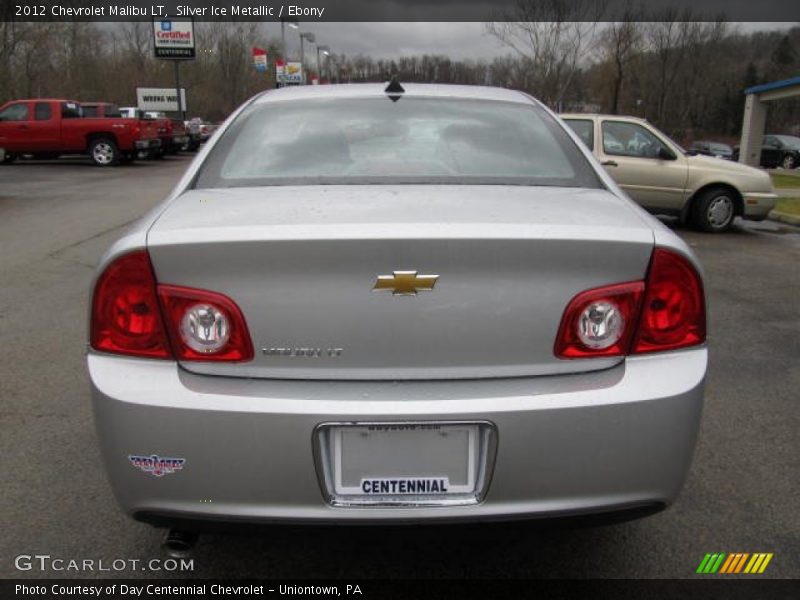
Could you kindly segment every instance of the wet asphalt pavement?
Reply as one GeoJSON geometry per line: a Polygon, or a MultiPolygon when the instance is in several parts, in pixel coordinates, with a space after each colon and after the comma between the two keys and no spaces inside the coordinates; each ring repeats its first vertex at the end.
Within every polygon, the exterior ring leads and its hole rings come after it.
{"type": "MultiPolygon", "coordinates": [[[[642,520],[603,527],[543,527],[531,524],[504,524],[413,527],[274,527],[249,535],[217,535],[202,537],[194,553],[194,577],[364,578],[561,577],[691,577],[706,552],[772,552],[775,556],[763,577],[800,577],[800,282],[800,229],[768,222],[763,224],[739,224],[730,234],[710,235],[675,229],[699,254],[706,272],[709,303],[711,360],[705,411],[694,462],[681,497],[669,510],[642,520]]],[[[95,168],[82,160],[19,163],[0,167],[0,477],[0,577],[101,577],[104,572],[17,571],[13,560],[20,554],[43,554],[66,559],[148,559],[162,557],[159,544],[164,532],[133,521],[118,510],[102,469],[93,426],[84,361],[88,289],[93,266],[126,225],[157,203],[177,180],[190,158],[174,158],[112,169],[95,168]]],[[[126,577],[160,577],[165,572],[128,570],[113,574],[126,577]]]]}

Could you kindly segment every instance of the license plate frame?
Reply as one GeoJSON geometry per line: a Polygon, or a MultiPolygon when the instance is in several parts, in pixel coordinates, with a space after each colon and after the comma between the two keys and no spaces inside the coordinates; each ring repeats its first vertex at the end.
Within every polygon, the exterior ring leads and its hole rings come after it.
{"type": "MultiPolygon", "coordinates": [[[[384,421],[378,422],[331,422],[320,424],[314,431],[314,454],[318,478],[323,495],[330,505],[342,507],[383,507],[392,506],[413,507],[476,504],[482,502],[487,491],[494,465],[497,441],[496,425],[487,421],[384,421]],[[380,439],[383,434],[387,444],[393,435],[396,439],[390,442],[395,443],[404,436],[421,435],[434,445],[447,442],[436,442],[431,436],[435,433],[466,434],[466,477],[455,477],[454,485],[450,485],[449,480],[453,473],[425,472],[425,468],[437,468],[425,466],[419,473],[374,472],[368,479],[390,481],[437,479],[448,479],[448,487],[446,493],[439,490],[429,493],[382,493],[365,493],[360,487],[364,479],[354,484],[352,472],[345,482],[343,460],[347,460],[343,451],[343,441],[349,436],[361,434],[366,431],[380,439]]],[[[456,444],[465,440],[454,439],[456,444]]]]}

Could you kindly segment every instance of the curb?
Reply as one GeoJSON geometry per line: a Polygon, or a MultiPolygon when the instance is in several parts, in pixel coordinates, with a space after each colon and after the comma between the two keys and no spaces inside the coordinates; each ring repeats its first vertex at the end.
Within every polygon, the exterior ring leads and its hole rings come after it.
{"type": "Polygon", "coordinates": [[[774,210],[771,210],[767,217],[771,220],[777,221],[789,224],[791,225],[800,226],[800,215],[796,215],[782,212],[774,210]]]}

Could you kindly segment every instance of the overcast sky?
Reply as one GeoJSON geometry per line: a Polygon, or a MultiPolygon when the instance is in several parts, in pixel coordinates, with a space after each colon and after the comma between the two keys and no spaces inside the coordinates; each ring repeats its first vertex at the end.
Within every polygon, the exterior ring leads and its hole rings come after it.
{"type": "MultiPolygon", "coordinates": [[[[509,50],[494,37],[486,33],[483,23],[462,22],[458,23],[433,22],[429,23],[368,22],[340,23],[301,23],[301,30],[314,33],[319,44],[330,46],[333,52],[351,55],[360,53],[377,58],[395,58],[403,55],[442,54],[454,59],[485,59],[508,54],[509,50]]],[[[734,24],[745,32],[755,30],[786,29],[794,23],[749,23],[734,24]]],[[[297,30],[286,27],[287,54],[299,56],[299,43],[297,30]]],[[[264,25],[269,37],[280,38],[280,24],[269,23],[264,25]]],[[[312,45],[311,52],[316,52],[312,45]]]]}

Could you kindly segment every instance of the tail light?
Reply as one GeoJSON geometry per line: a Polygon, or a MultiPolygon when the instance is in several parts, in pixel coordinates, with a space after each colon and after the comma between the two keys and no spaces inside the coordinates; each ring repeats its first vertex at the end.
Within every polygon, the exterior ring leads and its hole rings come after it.
{"type": "Polygon", "coordinates": [[[169,285],[158,285],[158,294],[165,312],[168,332],[177,360],[210,361],[246,361],[253,358],[253,349],[244,317],[236,304],[224,295],[208,291],[169,285]]]}
{"type": "Polygon", "coordinates": [[[691,264],[683,257],[673,252],[657,248],[653,253],[639,328],[632,349],[634,353],[656,352],[701,344],[706,340],[704,293],[702,283],[698,274],[691,264]]]}
{"type": "Polygon", "coordinates": [[[559,328],[554,351],[559,358],[578,358],[626,355],[670,350],[702,344],[706,338],[704,292],[699,275],[689,261],[682,256],[669,250],[657,248],[653,253],[646,281],[617,284],[584,291],[573,298],[566,308],[559,328]]]}
{"type": "Polygon", "coordinates": [[[625,355],[629,349],[645,286],[644,282],[631,282],[597,288],[580,293],[570,302],[563,316],[554,353],[561,358],[574,358],[625,355]]]}
{"type": "Polygon", "coordinates": [[[147,252],[142,250],[121,256],[107,267],[96,283],[92,304],[90,344],[96,350],[125,355],[165,359],[215,361],[246,361],[252,359],[254,354],[245,320],[237,305],[230,299],[218,293],[175,286],[157,284],[147,252]]]}
{"type": "Polygon", "coordinates": [[[96,284],[93,299],[90,340],[92,347],[98,350],[120,354],[157,358],[171,358],[172,356],[159,308],[155,280],[147,251],[137,251],[122,256],[109,265],[99,278],[96,284]]]}

